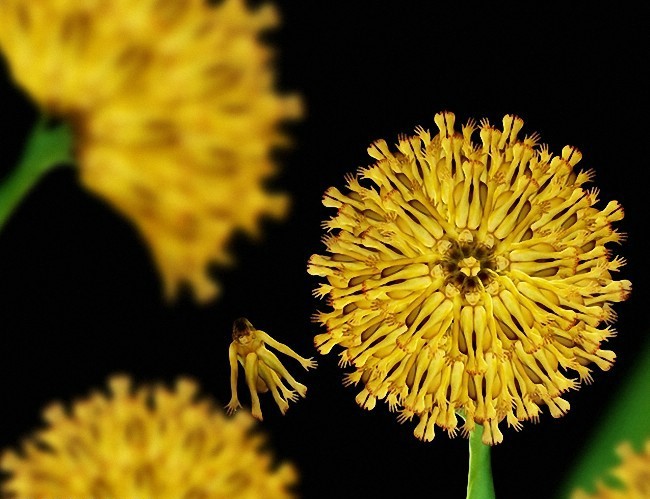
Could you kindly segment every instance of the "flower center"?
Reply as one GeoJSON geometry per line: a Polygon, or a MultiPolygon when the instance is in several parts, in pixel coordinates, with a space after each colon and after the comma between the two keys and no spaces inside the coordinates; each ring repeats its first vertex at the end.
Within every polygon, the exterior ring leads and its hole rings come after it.
{"type": "Polygon", "coordinates": [[[458,265],[460,272],[464,274],[468,277],[472,277],[477,276],[481,268],[480,263],[475,257],[472,256],[461,259],[458,265]]]}
{"type": "Polygon", "coordinates": [[[493,280],[498,264],[494,254],[494,248],[490,245],[478,242],[471,236],[466,235],[458,241],[452,240],[446,242],[448,248],[441,262],[440,261],[444,273],[446,288],[446,294],[451,297],[461,294],[472,305],[478,303],[482,291],[489,287],[493,280]]]}

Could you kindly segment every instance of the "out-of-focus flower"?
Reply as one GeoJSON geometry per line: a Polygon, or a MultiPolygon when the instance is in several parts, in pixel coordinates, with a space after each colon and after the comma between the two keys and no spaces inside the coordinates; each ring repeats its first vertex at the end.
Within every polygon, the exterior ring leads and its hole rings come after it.
{"type": "Polygon", "coordinates": [[[297,360],[306,370],[316,367],[317,363],[311,358],[304,358],[287,346],[277,341],[265,332],[257,329],[245,318],[239,318],[234,321],[232,334],[233,340],[229,348],[231,399],[226,408],[229,414],[241,407],[237,393],[239,363],[244,367],[246,380],[250,392],[252,405],[251,410],[252,415],[259,420],[263,420],[258,393],[264,393],[270,390],[275,401],[284,415],[289,407],[288,402],[297,400],[299,396],[305,397],[307,390],[306,386],[296,381],[273,352],[266,349],[267,345],[297,360]],[[294,390],[285,386],[283,380],[287,382],[294,390]]]}
{"type": "Polygon", "coordinates": [[[593,494],[589,494],[581,490],[576,492],[572,495],[572,499],[650,499],[650,441],[646,441],[644,449],[638,454],[629,443],[625,443],[618,448],[617,453],[621,459],[621,464],[611,472],[611,475],[620,481],[621,487],[616,488],[607,486],[602,482],[597,483],[597,491],[593,494]]]}
{"type": "Polygon", "coordinates": [[[300,115],[299,100],[294,96],[280,96],[275,92],[270,48],[259,41],[260,34],[277,23],[275,11],[269,6],[250,11],[243,0],[226,0],[214,6],[205,0],[91,0],[80,2],[65,0],[3,0],[0,4],[0,46],[14,78],[47,114],[69,119],[75,130],[75,147],[82,183],[134,222],[149,245],[162,274],[167,295],[172,298],[184,282],[191,285],[199,301],[214,297],[218,289],[208,274],[209,263],[229,264],[227,244],[234,231],[241,230],[256,236],[261,216],[282,217],[288,207],[286,196],[266,192],[262,183],[275,173],[271,149],[287,143],[279,125],[300,115]]]}
{"type": "Polygon", "coordinates": [[[262,498],[277,499],[294,497],[291,488],[297,479],[296,469],[287,462],[275,467],[270,452],[263,450],[264,436],[252,430],[255,420],[245,413],[229,418],[207,399],[196,399],[197,385],[189,379],[180,379],[173,391],[161,386],[144,386],[132,391],[130,380],[124,376],[114,376],[109,382],[112,397],[97,392],[83,400],[76,401],[69,410],[57,403],[43,412],[48,425],[25,441],[21,452],[5,451],[0,467],[11,475],[2,485],[3,497],[28,498],[154,498],[158,499],[201,498],[262,498]]]}
{"type": "Polygon", "coordinates": [[[623,210],[615,200],[597,209],[598,191],[581,187],[593,177],[592,171],[577,173],[574,168],[582,156],[575,147],[565,146],[560,156],[553,156],[534,133],[520,141],[517,137],[524,121],[507,115],[500,131],[485,120],[477,127],[472,120],[456,133],[453,113],[443,112],[434,117],[440,132],[434,137],[420,127],[412,137],[400,136],[395,153],[380,139],[367,150],[377,163],[347,177],[347,194],[333,187],[326,191],[323,204],[338,209],[338,215],[323,224],[329,233],[324,239],[329,255],[312,255],[307,270],[328,280],[314,291],[318,297],[327,296],[333,311],[316,313],[315,320],[327,328],[327,333],[315,336],[315,344],[324,355],[337,345],[342,346],[341,365],[351,364],[357,369],[346,376],[346,384],[363,382],[357,401],[365,409],[374,409],[377,400],[386,399],[391,410],[400,410],[400,422],[419,415],[416,438],[433,440],[435,424],[455,434],[458,413],[465,419],[464,434],[472,430],[476,422],[484,426],[483,441],[491,445],[503,441],[498,424],[504,419],[518,430],[524,420],[538,420],[542,404],[557,418],[570,408],[562,395],[579,384],[564,374],[570,369],[577,372],[581,381],[591,382],[590,363],[607,371],[616,355],[600,347],[602,342],[615,334],[609,325],[616,317],[609,303],[627,299],[632,283],[611,277],[624,263],[623,258],[612,258],[605,244],[625,239],[611,224],[623,218],[623,210]],[[478,144],[471,140],[478,127],[480,139],[478,144]]]}

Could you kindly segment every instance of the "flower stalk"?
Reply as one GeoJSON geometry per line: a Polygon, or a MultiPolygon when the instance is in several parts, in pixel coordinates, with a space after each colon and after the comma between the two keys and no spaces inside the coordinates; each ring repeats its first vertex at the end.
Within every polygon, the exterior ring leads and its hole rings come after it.
{"type": "Polygon", "coordinates": [[[47,119],[42,117],[37,123],[29,136],[21,159],[16,167],[0,184],[0,230],[3,228],[9,217],[35,184],[48,172],[57,166],[73,164],[72,149],[73,138],[70,126],[65,123],[52,126],[47,119]]]}
{"type": "Polygon", "coordinates": [[[483,427],[480,425],[476,425],[474,430],[470,433],[469,446],[469,470],[468,474],[467,499],[494,499],[495,495],[491,470],[490,447],[482,442],[483,427]]]}

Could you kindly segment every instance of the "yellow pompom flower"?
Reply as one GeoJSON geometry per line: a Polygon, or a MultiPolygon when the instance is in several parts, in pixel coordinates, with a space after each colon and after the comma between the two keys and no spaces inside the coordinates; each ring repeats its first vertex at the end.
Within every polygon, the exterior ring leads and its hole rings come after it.
{"type": "Polygon", "coordinates": [[[265,436],[253,431],[254,419],[244,412],[230,419],[207,399],[197,399],[198,384],[188,379],[179,379],[173,391],[161,385],[144,385],[134,390],[127,376],[114,376],[109,381],[111,397],[97,392],[82,400],[77,400],[69,410],[60,404],[54,404],[43,413],[48,425],[26,440],[20,452],[5,451],[0,462],[0,468],[10,474],[1,487],[4,497],[27,498],[123,498],[136,499],[255,498],[280,499],[294,497],[291,488],[297,480],[296,470],[288,462],[275,466],[271,453],[263,449],[265,436]]]}
{"type": "Polygon", "coordinates": [[[284,121],[300,116],[300,101],[294,96],[279,96],[275,91],[270,48],[259,41],[260,34],[277,23],[276,11],[269,6],[250,11],[243,0],[226,0],[214,6],[205,0],[84,0],[3,0],[0,4],[0,50],[5,56],[14,79],[47,114],[68,119],[75,129],[75,153],[83,184],[133,221],[149,245],[163,277],[166,294],[172,298],[182,284],[190,284],[199,300],[211,299],[218,291],[208,274],[209,263],[228,264],[227,244],[234,231],[241,230],[256,236],[260,217],[283,217],[288,205],[286,196],[266,192],[262,183],[275,173],[270,150],[287,142],[279,128],[284,121]]]}
{"type": "Polygon", "coordinates": [[[622,445],[618,448],[617,453],[621,459],[620,465],[610,473],[622,484],[620,488],[609,487],[600,481],[597,486],[597,491],[593,494],[589,494],[583,491],[577,491],[572,495],[572,499],[650,499],[650,441],[646,441],[644,449],[639,453],[635,452],[631,445],[627,443],[622,445]]]}
{"type": "Polygon", "coordinates": [[[616,354],[601,347],[603,341],[615,334],[610,326],[616,316],[609,303],[627,299],[632,283],[611,278],[625,260],[612,257],[605,244],[625,239],[611,224],[623,218],[623,209],[615,200],[598,210],[598,190],[583,188],[594,173],[574,170],[582,155],[575,147],[565,146],[557,157],[541,144],[537,134],[517,139],[524,122],[516,116],[505,116],[501,131],[484,119],[478,126],[471,120],[458,133],[454,128],[455,116],[447,111],[436,115],[437,136],[417,127],[415,136],[400,136],[395,152],[381,139],[367,149],[376,162],[347,177],[347,193],[333,187],[324,193],[324,206],[338,209],[337,215],[323,224],[329,233],[324,239],[328,254],[311,256],[307,271],[328,280],[314,291],[318,297],[327,296],[331,311],[317,313],[314,319],[328,329],[314,338],[318,350],[325,355],[335,346],[342,347],[341,364],[356,368],[346,376],[345,384],[364,384],[356,399],[363,408],[372,409],[378,400],[386,400],[391,410],[400,410],[400,422],[419,416],[415,437],[429,441],[433,439],[435,424],[455,435],[460,414],[464,419],[463,433],[473,430],[476,423],[483,425],[483,441],[489,445],[503,441],[498,424],[504,419],[518,430],[524,420],[537,420],[544,404],[555,418],[570,409],[562,394],[579,385],[567,372],[576,371],[581,381],[591,382],[590,365],[609,370],[616,354]],[[478,128],[480,143],[471,140],[478,128]]]}

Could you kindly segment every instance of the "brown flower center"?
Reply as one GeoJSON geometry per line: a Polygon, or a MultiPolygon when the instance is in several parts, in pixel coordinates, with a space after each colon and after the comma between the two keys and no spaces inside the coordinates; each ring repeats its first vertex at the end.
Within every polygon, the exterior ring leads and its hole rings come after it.
{"type": "Polygon", "coordinates": [[[447,287],[447,294],[462,294],[472,304],[478,301],[480,294],[493,280],[497,267],[493,248],[472,239],[471,241],[449,241],[449,248],[440,262],[445,276],[445,283],[447,287]]]}

